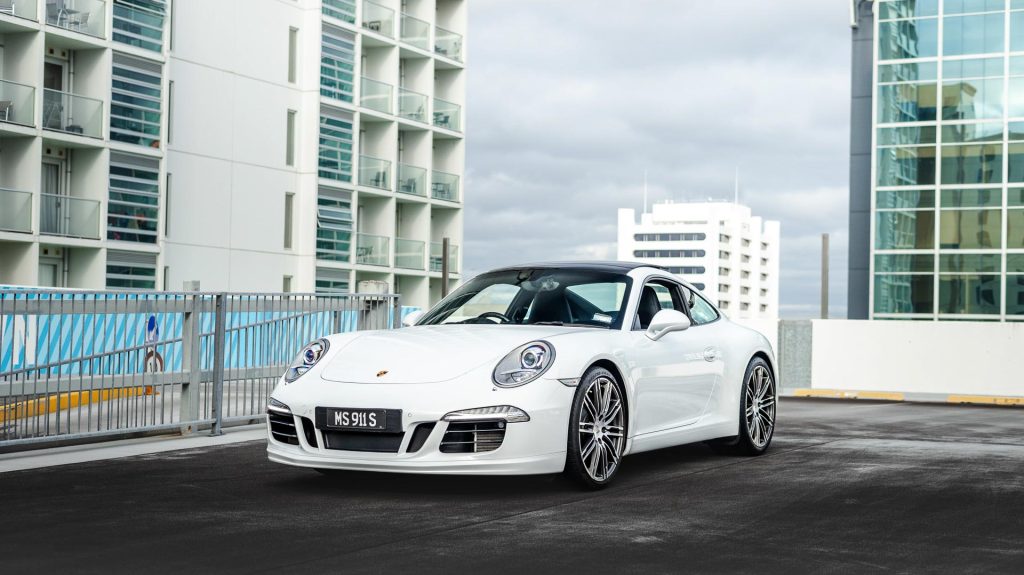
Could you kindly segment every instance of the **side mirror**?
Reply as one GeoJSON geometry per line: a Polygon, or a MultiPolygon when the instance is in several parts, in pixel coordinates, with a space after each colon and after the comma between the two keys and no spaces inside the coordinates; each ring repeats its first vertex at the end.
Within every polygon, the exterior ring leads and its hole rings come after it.
{"type": "Polygon", "coordinates": [[[688,329],[691,325],[689,317],[684,313],[671,309],[663,309],[655,315],[646,331],[646,335],[651,339],[657,341],[666,334],[671,332],[680,331],[688,329]]]}
{"type": "Polygon", "coordinates": [[[411,327],[415,325],[425,314],[425,312],[421,310],[418,310],[411,312],[404,317],[401,322],[403,327],[411,327]]]}

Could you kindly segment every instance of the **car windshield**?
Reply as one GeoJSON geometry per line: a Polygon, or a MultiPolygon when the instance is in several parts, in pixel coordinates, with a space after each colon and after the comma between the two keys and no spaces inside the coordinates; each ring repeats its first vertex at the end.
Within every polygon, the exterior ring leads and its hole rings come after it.
{"type": "Polygon", "coordinates": [[[480,275],[458,289],[425,316],[418,325],[456,324],[471,324],[562,325],[614,329],[620,329],[631,282],[629,277],[621,273],[582,269],[526,268],[493,272],[480,275]]]}

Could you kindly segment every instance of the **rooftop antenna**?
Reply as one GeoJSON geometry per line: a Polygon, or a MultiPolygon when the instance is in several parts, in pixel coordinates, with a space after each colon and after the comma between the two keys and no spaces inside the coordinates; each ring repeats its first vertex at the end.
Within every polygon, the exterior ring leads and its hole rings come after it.
{"type": "Polygon", "coordinates": [[[646,169],[644,172],[644,177],[643,200],[643,209],[642,213],[647,213],[648,199],[647,171],[646,169]]]}
{"type": "Polygon", "coordinates": [[[734,203],[738,205],[739,203],[739,171],[737,166],[735,169],[734,193],[734,203]]]}

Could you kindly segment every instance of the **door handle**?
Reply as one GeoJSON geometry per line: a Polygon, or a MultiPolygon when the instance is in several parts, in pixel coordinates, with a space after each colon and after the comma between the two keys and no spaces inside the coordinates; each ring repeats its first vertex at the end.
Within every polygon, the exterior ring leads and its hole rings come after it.
{"type": "Polygon", "coordinates": [[[704,361],[712,362],[719,358],[720,353],[718,349],[713,347],[709,347],[704,350],[703,355],[704,361]]]}

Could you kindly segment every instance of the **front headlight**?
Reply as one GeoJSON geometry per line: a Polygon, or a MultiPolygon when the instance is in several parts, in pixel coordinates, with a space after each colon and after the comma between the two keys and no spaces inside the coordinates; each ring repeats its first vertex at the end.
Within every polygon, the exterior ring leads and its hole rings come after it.
{"type": "Polygon", "coordinates": [[[554,348],[548,343],[544,341],[535,341],[516,348],[502,359],[495,368],[492,378],[495,384],[500,387],[514,387],[526,384],[538,378],[546,372],[553,362],[555,358],[554,348]]]}
{"type": "Polygon", "coordinates": [[[329,343],[327,339],[321,338],[305,346],[293,360],[285,372],[284,377],[286,383],[291,383],[307,372],[325,355],[329,347],[329,343]]]}

